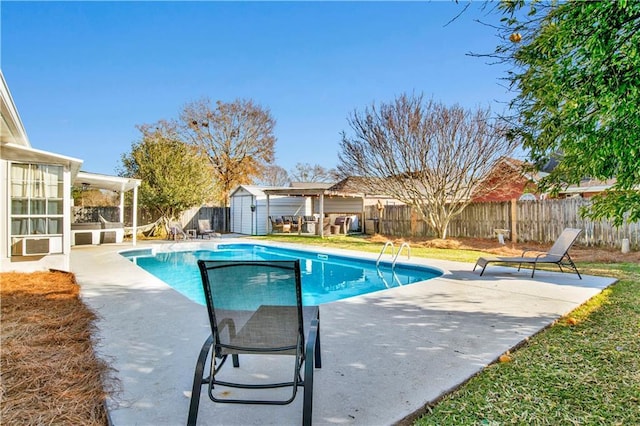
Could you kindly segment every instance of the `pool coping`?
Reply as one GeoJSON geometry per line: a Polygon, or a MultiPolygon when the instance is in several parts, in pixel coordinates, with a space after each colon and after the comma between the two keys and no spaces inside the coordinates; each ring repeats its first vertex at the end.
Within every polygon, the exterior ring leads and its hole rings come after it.
{"type": "MultiPolygon", "coordinates": [[[[503,353],[549,325],[613,283],[616,279],[586,276],[581,280],[574,274],[537,271],[533,280],[527,272],[505,267],[494,266],[481,277],[472,271],[474,264],[419,258],[397,262],[435,267],[444,271],[444,275],[430,280],[321,305],[321,332],[323,368],[315,372],[313,418],[314,424],[388,425],[400,422],[479,372],[503,353]]],[[[111,418],[114,425],[176,425],[186,423],[191,385],[198,351],[209,332],[205,309],[117,253],[133,247],[123,244],[72,248],[71,267],[81,288],[82,299],[99,314],[97,351],[116,369],[121,391],[109,400],[111,418]]],[[[301,420],[301,391],[292,404],[285,406],[254,406],[211,403],[204,394],[201,398],[198,424],[227,425],[299,424],[301,420]]],[[[158,245],[165,248],[206,247],[210,242],[200,240],[188,242],[139,243],[137,248],[158,245]]],[[[242,242],[300,249],[300,245],[243,239],[242,242]]],[[[355,255],[351,250],[317,248],[319,252],[355,255]]],[[[356,252],[357,257],[376,260],[378,254],[356,252]]],[[[232,242],[224,237],[216,242],[232,242]]]]}

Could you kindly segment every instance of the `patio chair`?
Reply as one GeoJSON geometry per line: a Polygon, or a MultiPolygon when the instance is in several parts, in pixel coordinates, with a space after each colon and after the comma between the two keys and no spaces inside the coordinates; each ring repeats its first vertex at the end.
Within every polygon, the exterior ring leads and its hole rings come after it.
{"type": "Polygon", "coordinates": [[[338,233],[347,235],[349,233],[351,225],[351,218],[348,216],[340,216],[335,218],[335,220],[334,224],[339,227],[338,229],[338,233]]]}
{"type": "Polygon", "coordinates": [[[195,425],[197,418],[202,385],[207,385],[209,398],[214,402],[225,403],[285,405],[294,401],[298,386],[303,386],[303,425],[311,425],[314,368],[321,368],[319,325],[319,308],[315,306],[302,306],[301,281],[299,260],[279,261],[242,261],[198,260],[212,333],[204,343],[196,364],[188,420],[188,425],[195,425]],[[241,375],[239,355],[253,358],[254,368],[262,366],[261,372],[252,371],[246,376],[241,375]],[[275,355],[290,356],[293,373],[291,378],[291,369],[273,369],[275,355]],[[273,395],[265,389],[292,387],[291,395],[287,398],[288,392],[280,392],[275,399],[264,399],[273,395]],[[235,369],[219,372],[230,354],[235,369]],[[228,388],[242,389],[229,392],[228,388]]]}
{"type": "Polygon", "coordinates": [[[206,235],[208,239],[212,236],[216,236],[219,234],[218,233],[212,230],[210,225],[210,221],[206,219],[200,219],[198,221],[197,236],[201,236],[203,239],[206,235]]]}
{"type": "Polygon", "coordinates": [[[269,217],[269,221],[270,219],[272,229],[272,233],[277,232],[287,232],[287,233],[291,231],[291,225],[288,223],[284,223],[281,218],[280,220],[279,218],[273,219],[270,215],[269,217]]]}
{"type": "Polygon", "coordinates": [[[582,230],[581,229],[565,228],[548,252],[532,256],[525,256],[527,252],[533,251],[525,249],[522,253],[520,257],[480,257],[477,261],[474,267],[474,272],[477,266],[483,267],[480,276],[482,276],[486,267],[490,263],[518,263],[518,271],[520,271],[522,264],[533,264],[531,276],[533,278],[538,264],[547,263],[557,264],[561,272],[563,272],[563,266],[573,270],[581,280],[581,276],[575,264],[571,258],[568,252],[575,242],[582,230]]]}
{"type": "Polygon", "coordinates": [[[282,220],[284,224],[289,224],[291,231],[298,232],[301,230],[299,217],[293,216],[282,216],[282,220]]]}
{"type": "Polygon", "coordinates": [[[172,239],[176,241],[181,238],[185,240],[189,239],[189,238],[186,232],[185,232],[180,224],[176,222],[172,222],[169,226],[169,231],[168,233],[169,239],[172,239]]]}

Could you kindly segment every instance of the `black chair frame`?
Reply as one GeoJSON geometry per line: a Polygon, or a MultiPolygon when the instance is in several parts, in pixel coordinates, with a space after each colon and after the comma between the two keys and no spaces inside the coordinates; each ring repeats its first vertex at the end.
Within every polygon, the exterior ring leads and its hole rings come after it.
{"type": "Polygon", "coordinates": [[[302,307],[299,261],[240,261],[232,262],[199,260],[198,264],[200,269],[212,332],[203,344],[196,364],[187,425],[195,425],[197,420],[201,390],[203,385],[207,385],[209,398],[214,402],[225,403],[272,405],[287,405],[295,399],[298,387],[303,386],[303,426],[311,425],[313,398],[313,378],[314,368],[321,368],[321,355],[319,325],[319,311],[318,306],[302,307]],[[298,302],[297,312],[298,318],[298,339],[295,345],[270,348],[261,348],[241,347],[221,343],[220,336],[224,329],[233,337],[237,332],[233,320],[223,320],[217,325],[207,269],[232,266],[264,264],[274,268],[294,269],[298,302]],[[216,374],[226,362],[228,355],[232,355],[233,366],[237,369],[240,365],[238,352],[233,354],[234,350],[242,353],[271,354],[295,351],[295,373],[292,381],[263,384],[233,383],[216,379],[216,374]],[[223,398],[216,397],[213,393],[214,385],[248,389],[266,389],[292,386],[292,393],[289,398],[280,400],[266,400],[223,398]],[[305,346],[305,329],[302,322],[308,320],[309,328],[305,346]],[[300,375],[304,364],[304,380],[300,375]],[[204,372],[209,359],[208,372],[204,372]],[[232,353],[222,353],[228,350],[232,353]],[[217,262],[223,266],[216,266],[217,262]]]}
{"type": "Polygon", "coordinates": [[[547,264],[556,264],[563,273],[563,266],[570,269],[578,275],[579,279],[582,279],[577,267],[569,255],[569,250],[573,245],[581,232],[581,229],[566,228],[558,238],[549,252],[527,257],[525,254],[533,250],[524,249],[520,257],[480,257],[474,266],[473,271],[479,266],[483,268],[480,273],[481,277],[489,263],[518,264],[518,270],[519,272],[523,264],[533,264],[531,276],[533,279],[538,264],[546,263],[547,264]]]}

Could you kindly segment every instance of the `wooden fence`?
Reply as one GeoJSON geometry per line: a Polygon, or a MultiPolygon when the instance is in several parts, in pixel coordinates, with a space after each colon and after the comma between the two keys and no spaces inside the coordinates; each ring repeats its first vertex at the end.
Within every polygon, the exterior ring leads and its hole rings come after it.
{"type": "MultiPolygon", "coordinates": [[[[211,229],[216,232],[225,233],[229,232],[230,215],[230,209],[222,207],[198,207],[185,211],[178,219],[184,229],[197,229],[198,225],[198,220],[203,219],[209,220],[211,224],[211,229]]],[[[106,221],[119,222],[119,207],[74,207],[73,212],[74,222],[98,222],[101,215],[106,221]]],[[[138,225],[141,226],[155,222],[159,217],[157,213],[153,213],[148,210],[143,208],[138,208],[138,225]]],[[[131,208],[125,208],[124,213],[124,222],[125,226],[132,226],[132,212],[131,208]]]]}
{"type": "Polygon", "coordinates": [[[198,229],[198,220],[204,219],[209,220],[213,231],[221,233],[228,233],[230,229],[230,208],[220,207],[196,207],[183,212],[181,216],[180,221],[184,229],[198,229]]]}
{"type": "MultiPolygon", "coordinates": [[[[452,237],[487,238],[496,238],[495,229],[506,229],[510,231],[510,236],[520,242],[530,241],[544,243],[552,243],[565,227],[579,228],[583,230],[579,242],[586,245],[620,247],[623,238],[629,239],[630,247],[636,250],[640,249],[640,222],[626,223],[617,228],[607,221],[595,221],[581,218],[579,214],[580,208],[590,206],[590,201],[578,198],[536,201],[475,203],[470,204],[459,216],[453,219],[448,228],[448,235],[452,237]]],[[[386,235],[401,237],[434,238],[435,234],[415,210],[410,207],[401,205],[389,206],[385,207],[381,221],[373,226],[379,226],[379,232],[386,235]]],[[[208,219],[214,232],[228,233],[230,229],[230,209],[222,207],[197,207],[184,212],[179,220],[185,229],[197,229],[198,219],[208,219]]],[[[119,207],[75,207],[73,214],[76,222],[98,221],[98,213],[109,221],[119,221],[119,207]]],[[[371,232],[374,219],[378,219],[378,212],[375,206],[368,206],[365,213],[367,232],[371,232]]],[[[143,225],[154,222],[158,218],[144,209],[138,209],[138,224],[143,225]]],[[[131,226],[131,209],[125,209],[125,226],[131,226]]]]}
{"type": "MultiPolygon", "coordinates": [[[[594,221],[580,217],[580,208],[590,206],[590,201],[578,198],[552,200],[512,202],[472,203],[457,217],[453,219],[448,228],[448,237],[496,238],[495,229],[505,229],[510,231],[510,236],[520,242],[533,241],[543,243],[553,242],[565,227],[580,228],[584,231],[580,237],[579,242],[586,245],[619,247],[623,238],[629,239],[630,246],[635,249],[640,249],[640,222],[626,223],[619,227],[614,227],[609,221],[594,221]]],[[[385,207],[380,225],[380,233],[400,237],[419,237],[431,238],[435,236],[433,231],[414,209],[407,206],[398,205],[385,207]]],[[[366,210],[366,219],[378,219],[378,212],[374,206],[368,206],[366,210]]]]}

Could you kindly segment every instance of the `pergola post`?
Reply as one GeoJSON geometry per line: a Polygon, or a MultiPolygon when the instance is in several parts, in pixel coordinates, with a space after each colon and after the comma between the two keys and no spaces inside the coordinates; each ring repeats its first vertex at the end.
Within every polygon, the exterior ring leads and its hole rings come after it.
{"type": "Polygon", "coordinates": [[[365,217],[366,213],[365,202],[365,194],[363,194],[361,198],[361,209],[362,213],[361,217],[362,223],[359,225],[361,225],[362,233],[366,235],[365,223],[366,223],[365,217]]]}
{"type": "Polygon", "coordinates": [[[124,189],[122,189],[119,193],[120,198],[119,207],[119,222],[124,223],[124,202],[125,198],[124,193],[124,189]]]}
{"type": "Polygon", "coordinates": [[[320,232],[319,234],[321,238],[324,238],[324,192],[321,192],[319,198],[319,215],[320,213],[319,222],[320,232]]]}
{"type": "Polygon", "coordinates": [[[136,185],[133,189],[133,203],[132,209],[133,207],[132,218],[132,225],[133,231],[132,240],[132,244],[134,247],[137,243],[137,216],[138,208],[137,210],[138,196],[138,186],[136,185]]]}
{"type": "Polygon", "coordinates": [[[267,192],[266,195],[266,234],[270,234],[273,233],[273,230],[269,231],[270,221],[270,196],[267,192]]]}

